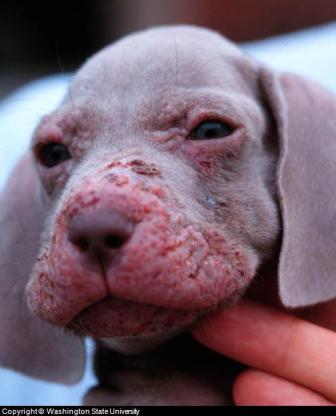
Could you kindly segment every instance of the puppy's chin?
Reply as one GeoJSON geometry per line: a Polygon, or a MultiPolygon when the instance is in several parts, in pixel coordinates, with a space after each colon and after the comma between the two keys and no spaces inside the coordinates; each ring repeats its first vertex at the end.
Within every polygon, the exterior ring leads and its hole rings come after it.
{"type": "Polygon", "coordinates": [[[104,299],[84,309],[67,325],[67,329],[73,331],[78,334],[101,339],[115,350],[124,353],[131,353],[145,351],[159,344],[176,335],[197,320],[204,312],[195,310],[183,310],[171,309],[153,305],[134,302],[109,296],[104,299]]]}
{"type": "Polygon", "coordinates": [[[163,344],[170,339],[180,334],[180,333],[187,328],[181,327],[177,328],[173,328],[159,331],[155,333],[148,334],[144,334],[137,336],[127,336],[119,337],[101,338],[100,340],[104,345],[113,350],[124,355],[131,355],[144,353],[150,351],[163,344]]]}

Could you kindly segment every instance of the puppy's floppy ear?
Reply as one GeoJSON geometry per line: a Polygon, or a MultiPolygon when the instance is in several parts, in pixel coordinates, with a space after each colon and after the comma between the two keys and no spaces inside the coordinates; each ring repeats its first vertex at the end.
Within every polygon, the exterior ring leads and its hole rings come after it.
{"type": "Polygon", "coordinates": [[[292,74],[276,74],[264,67],[261,72],[261,83],[266,101],[277,125],[278,138],[280,147],[280,158],[278,168],[278,190],[283,222],[283,237],[279,267],[279,287],[281,299],[285,306],[294,307],[310,305],[336,297],[336,126],[336,97],[319,85],[292,74]]]}
{"type": "Polygon", "coordinates": [[[45,215],[39,190],[39,181],[33,165],[30,153],[20,161],[14,170],[4,190],[0,196],[0,348],[0,365],[5,366],[35,377],[67,384],[77,382],[83,373],[85,354],[82,341],[70,335],[66,335],[57,328],[42,322],[32,314],[25,302],[25,288],[38,252],[41,229],[45,219],[45,215]]]}

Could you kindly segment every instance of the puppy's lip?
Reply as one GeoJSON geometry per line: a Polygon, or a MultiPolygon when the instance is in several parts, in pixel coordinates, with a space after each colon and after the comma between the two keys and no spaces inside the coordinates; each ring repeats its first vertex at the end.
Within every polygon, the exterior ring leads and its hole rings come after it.
{"type": "Polygon", "coordinates": [[[136,344],[143,350],[147,350],[146,345],[155,344],[157,345],[165,340],[177,334],[196,320],[202,312],[197,310],[180,310],[167,308],[154,305],[130,301],[110,296],[108,296],[102,300],[90,305],[73,318],[66,328],[80,335],[91,336],[95,338],[102,339],[105,343],[114,344],[116,350],[122,350],[124,353],[131,348],[132,342],[136,344]]]}

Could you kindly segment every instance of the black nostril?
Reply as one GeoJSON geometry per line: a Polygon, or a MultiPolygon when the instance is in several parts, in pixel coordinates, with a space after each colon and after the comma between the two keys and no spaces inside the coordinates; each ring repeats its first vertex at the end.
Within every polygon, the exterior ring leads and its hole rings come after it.
{"type": "Polygon", "coordinates": [[[81,238],[71,239],[69,240],[82,251],[85,252],[89,250],[90,249],[90,245],[88,240],[84,237],[79,237],[81,238]]]}
{"type": "Polygon", "coordinates": [[[128,237],[124,235],[116,235],[108,234],[105,239],[105,246],[111,249],[116,249],[122,247],[125,243],[127,241],[128,237]]]}

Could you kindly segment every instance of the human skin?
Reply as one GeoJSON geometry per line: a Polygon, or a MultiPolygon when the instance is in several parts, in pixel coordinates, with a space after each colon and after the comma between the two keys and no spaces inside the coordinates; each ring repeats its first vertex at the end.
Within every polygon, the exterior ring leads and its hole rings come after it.
{"type": "Polygon", "coordinates": [[[243,371],[236,379],[233,386],[233,398],[236,405],[298,405],[327,406],[334,405],[336,401],[336,392],[335,383],[336,367],[331,359],[336,348],[335,319],[336,302],[332,301],[294,313],[290,313],[282,308],[277,299],[271,301],[269,306],[254,299],[246,299],[237,305],[208,317],[193,330],[194,337],[200,342],[210,348],[224,355],[247,365],[248,369],[243,371]]]}

